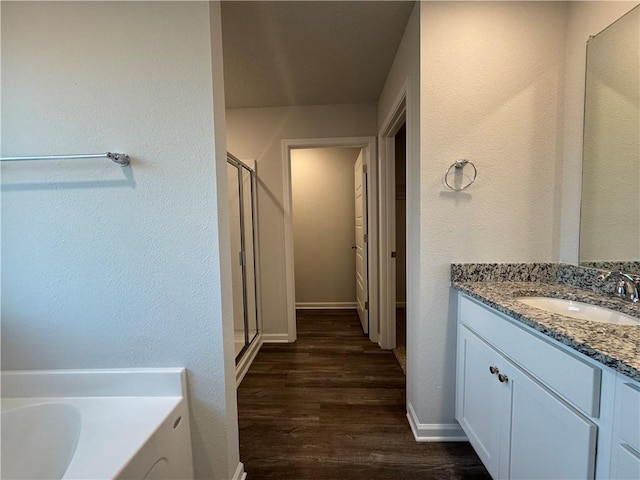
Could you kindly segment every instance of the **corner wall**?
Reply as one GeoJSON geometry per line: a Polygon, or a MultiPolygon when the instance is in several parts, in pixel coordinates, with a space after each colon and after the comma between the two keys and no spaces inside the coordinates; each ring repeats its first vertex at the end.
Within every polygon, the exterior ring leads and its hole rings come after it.
{"type": "Polygon", "coordinates": [[[198,478],[230,479],[239,465],[230,297],[228,231],[226,205],[223,93],[219,88],[221,70],[219,5],[202,2],[2,2],[2,155],[122,152],[132,155],[131,167],[122,168],[108,160],[80,160],[2,163],[2,368],[7,369],[42,369],[186,366],[188,374],[195,473],[198,478]]]}
{"type": "MultiPolygon", "coordinates": [[[[420,294],[420,248],[421,242],[420,213],[422,207],[420,200],[420,173],[422,168],[420,147],[421,131],[421,110],[420,106],[421,78],[420,56],[421,46],[421,2],[417,2],[410,17],[378,103],[378,135],[382,135],[381,130],[390,119],[396,102],[406,85],[407,91],[406,117],[407,121],[406,138],[407,149],[406,168],[406,276],[406,321],[408,334],[420,328],[422,307],[419,302],[420,294]]],[[[419,364],[408,362],[407,367],[407,400],[410,401],[413,385],[412,380],[424,375],[424,367],[419,364]]]]}
{"type": "MultiPolygon", "coordinates": [[[[417,308],[408,325],[408,399],[422,436],[443,436],[455,425],[454,408],[456,312],[455,297],[449,286],[449,269],[452,262],[507,262],[556,261],[559,253],[559,230],[563,144],[564,69],[565,33],[567,17],[565,2],[422,2],[420,19],[421,67],[420,102],[421,119],[420,148],[419,212],[407,220],[420,226],[418,255],[409,260],[418,263],[417,308]],[[467,190],[455,193],[443,186],[442,175],[452,163],[462,157],[474,162],[478,170],[477,181],[467,190]]],[[[450,430],[451,437],[461,432],[450,430]]]]}

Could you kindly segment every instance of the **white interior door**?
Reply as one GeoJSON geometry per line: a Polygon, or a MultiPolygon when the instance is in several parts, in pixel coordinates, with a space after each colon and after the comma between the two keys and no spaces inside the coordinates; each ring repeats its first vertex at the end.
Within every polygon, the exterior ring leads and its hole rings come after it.
{"type": "Polygon", "coordinates": [[[354,172],[355,180],[354,184],[355,212],[355,236],[356,292],[357,310],[364,333],[369,335],[368,295],[367,256],[367,223],[366,208],[367,202],[366,193],[366,171],[363,161],[363,151],[362,149],[354,165],[354,172]]]}

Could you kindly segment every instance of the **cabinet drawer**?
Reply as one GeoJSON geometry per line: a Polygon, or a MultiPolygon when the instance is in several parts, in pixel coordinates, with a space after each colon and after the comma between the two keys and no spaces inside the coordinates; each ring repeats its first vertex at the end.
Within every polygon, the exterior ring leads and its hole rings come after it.
{"type": "Polygon", "coordinates": [[[465,296],[459,295],[459,321],[481,336],[517,364],[577,408],[592,417],[599,417],[601,369],[584,361],[572,353],[552,344],[548,339],[535,333],[524,325],[520,326],[513,321],[465,296]]]}
{"type": "Polygon", "coordinates": [[[620,431],[619,436],[621,442],[626,444],[637,452],[640,452],[640,391],[636,385],[624,382],[620,386],[618,390],[620,397],[620,413],[621,417],[620,422],[620,431]]]}
{"type": "Polygon", "coordinates": [[[612,473],[611,478],[617,480],[636,480],[640,478],[640,456],[626,445],[617,445],[616,449],[617,461],[613,472],[612,473]]]}

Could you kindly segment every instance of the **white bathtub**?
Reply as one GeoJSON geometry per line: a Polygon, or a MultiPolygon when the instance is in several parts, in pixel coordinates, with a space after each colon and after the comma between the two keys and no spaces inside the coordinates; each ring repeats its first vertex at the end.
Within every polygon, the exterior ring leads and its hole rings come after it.
{"type": "Polygon", "coordinates": [[[193,478],[188,410],[185,389],[185,369],[120,369],[116,370],[93,370],[18,372],[2,372],[1,433],[1,479],[156,479],[181,480],[193,478]]]}

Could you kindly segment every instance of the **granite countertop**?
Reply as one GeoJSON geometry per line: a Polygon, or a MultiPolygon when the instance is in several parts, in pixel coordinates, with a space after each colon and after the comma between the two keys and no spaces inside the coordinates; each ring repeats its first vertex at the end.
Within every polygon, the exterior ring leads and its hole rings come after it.
{"type": "Polygon", "coordinates": [[[562,283],[507,281],[453,281],[452,286],[485,304],[603,364],[640,382],[640,325],[625,325],[609,324],[577,319],[550,313],[521,303],[515,298],[523,296],[543,296],[578,301],[608,308],[640,318],[640,305],[599,294],[562,283]]]}

